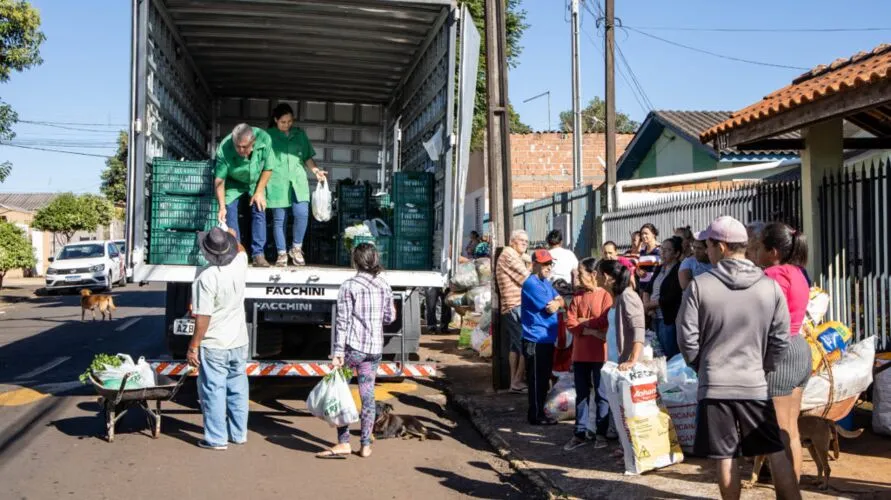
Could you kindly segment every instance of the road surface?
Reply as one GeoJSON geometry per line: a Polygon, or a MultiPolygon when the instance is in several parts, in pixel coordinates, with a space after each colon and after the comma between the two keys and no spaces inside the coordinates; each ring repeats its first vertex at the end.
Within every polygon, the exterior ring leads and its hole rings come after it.
{"type": "MultiPolygon", "coordinates": [[[[331,444],[335,431],[305,411],[304,399],[310,383],[296,380],[252,380],[248,445],[221,452],[199,449],[196,444],[203,434],[193,381],[187,384],[176,402],[165,404],[161,439],[152,440],[146,417],[134,409],[119,422],[115,443],[104,441],[104,421],[91,389],[77,383],[77,376],[87,367],[95,353],[123,353],[150,358],[164,355],[163,326],[164,289],[157,286],[139,287],[133,285],[114,291],[118,308],[113,321],[80,322],[79,298],[73,295],[44,297],[2,308],[0,316],[0,481],[5,499],[232,498],[427,498],[532,498],[531,490],[500,461],[468,422],[445,408],[443,394],[431,384],[407,382],[378,385],[377,396],[393,403],[398,412],[420,416],[441,440],[386,440],[376,442],[370,459],[320,460],[313,455],[331,444]]],[[[353,446],[359,448],[355,432],[353,446]]]]}

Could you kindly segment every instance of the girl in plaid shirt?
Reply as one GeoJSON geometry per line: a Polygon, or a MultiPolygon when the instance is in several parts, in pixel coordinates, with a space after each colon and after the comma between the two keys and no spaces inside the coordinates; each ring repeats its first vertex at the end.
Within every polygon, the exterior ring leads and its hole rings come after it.
{"type": "MultiPolygon", "coordinates": [[[[375,404],[374,387],[376,371],[381,360],[383,344],[383,326],[391,324],[395,320],[396,312],[391,288],[380,276],[382,269],[379,255],[374,245],[362,242],[352,251],[352,260],[358,274],[341,284],[338,297],[335,326],[335,340],[332,355],[333,365],[337,368],[346,366],[356,371],[362,408],[360,413],[361,431],[361,448],[359,455],[364,458],[371,455],[371,435],[375,417],[375,404]]],[[[338,444],[329,450],[322,452],[319,456],[327,457],[351,454],[349,426],[338,427],[338,444]]]]}

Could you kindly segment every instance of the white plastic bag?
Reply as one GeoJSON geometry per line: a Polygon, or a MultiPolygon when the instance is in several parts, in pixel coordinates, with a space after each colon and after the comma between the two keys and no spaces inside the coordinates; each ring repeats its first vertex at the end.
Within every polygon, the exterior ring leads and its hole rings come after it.
{"type": "Polygon", "coordinates": [[[550,390],[547,395],[544,407],[544,412],[547,417],[558,421],[573,420],[576,416],[576,391],[574,385],[573,375],[568,372],[564,372],[559,375],[558,380],[550,390]]]}
{"type": "Polygon", "coordinates": [[[829,374],[823,370],[811,376],[804,389],[802,397],[801,411],[810,410],[857,396],[866,391],[873,380],[872,373],[875,354],[875,348],[876,336],[871,336],[856,344],[849,347],[846,354],[837,362],[831,366],[832,371],[833,401],[829,401],[830,395],[830,381],[829,374]]]}
{"type": "Polygon", "coordinates": [[[312,210],[314,218],[320,222],[328,222],[332,217],[332,198],[331,193],[328,188],[327,180],[324,180],[317,183],[316,188],[312,196],[312,210]]]}
{"type": "Polygon", "coordinates": [[[109,388],[118,389],[126,376],[130,375],[126,384],[125,389],[153,388],[156,384],[155,379],[155,373],[150,364],[146,362],[145,357],[140,357],[136,364],[130,355],[118,353],[117,356],[121,361],[121,365],[117,366],[105,365],[103,370],[96,373],[97,378],[101,381],[104,387],[109,388]]]}
{"type": "Polygon", "coordinates": [[[617,363],[607,362],[602,369],[601,374],[607,398],[623,450],[626,474],[636,475],[651,470],[682,462],[683,456],[671,418],[665,409],[660,406],[657,388],[657,377],[655,373],[641,364],[637,364],[629,371],[619,371],[617,363]]]}
{"type": "Polygon", "coordinates": [[[479,280],[476,268],[473,262],[469,262],[467,263],[459,264],[451,281],[454,291],[462,292],[463,291],[467,291],[475,287],[479,286],[479,280]]]}
{"type": "Polygon", "coordinates": [[[481,329],[479,326],[471,332],[471,345],[472,349],[479,353],[485,340],[489,338],[489,334],[487,329],[481,329]]]}
{"type": "Polygon", "coordinates": [[[887,367],[891,363],[891,359],[878,359],[879,367],[885,369],[877,374],[874,379],[873,396],[873,407],[872,426],[875,433],[891,436],[891,367],[887,367]]]}
{"type": "Polygon", "coordinates": [[[694,370],[687,365],[682,356],[678,354],[668,361],[666,369],[666,380],[660,383],[658,387],[662,401],[671,418],[681,448],[686,452],[691,452],[695,441],[696,421],[698,402],[698,378],[694,370]]]}
{"type": "Polygon", "coordinates": [[[348,383],[341,370],[339,369],[327,375],[314,387],[307,399],[307,407],[311,414],[326,421],[332,427],[345,426],[359,421],[359,414],[354,400],[350,391],[348,383]]]}

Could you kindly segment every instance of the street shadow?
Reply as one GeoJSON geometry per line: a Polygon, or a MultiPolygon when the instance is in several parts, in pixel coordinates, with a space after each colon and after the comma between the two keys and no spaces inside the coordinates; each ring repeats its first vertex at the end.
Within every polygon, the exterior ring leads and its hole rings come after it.
{"type": "Polygon", "coordinates": [[[416,467],[417,471],[439,479],[441,485],[468,497],[490,499],[494,498],[509,499],[517,499],[524,498],[535,499],[548,497],[533,493],[534,490],[522,490],[508,482],[494,483],[467,478],[450,471],[428,467],[416,467]]]}
{"type": "Polygon", "coordinates": [[[393,392],[392,394],[401,404],[426,411],[433,414],[438,418],[443,419],[449,419],[450,417],[443,406],[432,401],[414,395],[397,392],[393,392]]]}

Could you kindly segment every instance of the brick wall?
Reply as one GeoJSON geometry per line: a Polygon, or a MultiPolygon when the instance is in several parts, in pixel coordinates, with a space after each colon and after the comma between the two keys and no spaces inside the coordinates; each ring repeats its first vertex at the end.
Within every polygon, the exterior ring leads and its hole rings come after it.
{"type": "MultiPolygon", "coordinates": [[[[511,134],[512,187],[514,200],[532,200],[547,197],[573,188],[572,134],[552,133],[533,133],[529,134],[511,134]]],[[[598,157],[605,159],[605,134],[585,134],[582,147],[583,157],[583,181],[585,185],[591,184],[598,185],[605,181],[605,171],[598,157]]],[[[633,134],[621,134],[616,136],[616,158],[620,157],[633,137],[633,134]]]]}

